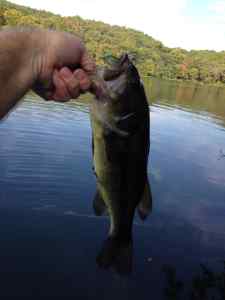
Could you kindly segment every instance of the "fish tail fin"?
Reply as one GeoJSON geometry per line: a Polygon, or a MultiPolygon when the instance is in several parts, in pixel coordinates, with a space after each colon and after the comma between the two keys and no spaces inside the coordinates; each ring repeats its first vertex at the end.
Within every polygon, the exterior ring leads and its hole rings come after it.
{"type": "Polygon", "coordinates": [[[140,219],[144,221],[148,216],[151,213],[152,209],[152,195],[150,185],[148,179],[147,179],[144,190],[141,200],[138,206],[138,212],[140,219]]]}
{"type": "Polygon", "coordinates": [[[97,189],[93,202],[93,209],[96,216],[100,216],[106,213],[107,212],[107,208],[101,195],[98,189],[97,189]]]}
{"type": "Polygon", "coordinates": [[[129,243],[123,244],[120,245],[118,255],[117,255],[113,266],[116,272],[121,275],[127,275],[131,274],[132,270],[133,254],[133,247],[132,242],[130,239],[129,243]]]}
{"type": "Polygon", "coordinates": [[[132,240],[131,240],[124,242],[119,241],[117,238],[113,237],[109,237],[103,244],[103,246],[101,250],[98,255],[96,260],[99,267],[105,269],[111,268],[115,270],[117,274],[124,275],[129,275],[132,271],[133,249],[132,244],[132,240]]]}

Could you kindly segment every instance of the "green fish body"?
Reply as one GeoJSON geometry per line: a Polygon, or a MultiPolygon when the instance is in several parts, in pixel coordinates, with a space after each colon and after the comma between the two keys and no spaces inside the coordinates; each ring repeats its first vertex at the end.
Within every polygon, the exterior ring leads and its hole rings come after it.
{"type": "Polygon", "coordinates": [[[108,213],[110,220],[110,224],[109,235],[98,258],[99,264],[106,267],[112,264],[113,260],[124,255],[131,248],[132,242],[132,226],[136,207],[141,219],[145,219],[151,210],[152,206],[150,186],[148,182],[147,171],[149,148],[149,108],[144,89],[137,70],[130,60],[128,56],[124,54],[115,65],[101,73],[99,83],[102,87],[102,92],[92,102],[90,108],[91,123],[92,129],[93,163],[97,184],[97,191],[94,200],[94,210],[97,215],[108,213]]]}

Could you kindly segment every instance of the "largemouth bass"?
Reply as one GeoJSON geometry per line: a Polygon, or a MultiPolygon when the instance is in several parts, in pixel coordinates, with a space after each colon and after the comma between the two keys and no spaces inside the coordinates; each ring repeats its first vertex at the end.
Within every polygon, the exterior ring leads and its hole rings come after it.
{"type": "Polygon", "coordinates": [[[97,191],[93,205],[96,214],[101,215],[107,212],[110,218],[109,234],[97,259],[99,265],[106,268],[120,260],[131,256],[132,246],[132,226],[136,207],[142,220],[146,218],[152,208],[152,204],[151,193],[147,175],[147,168],[149,149],[149,128],[150,124],[149,115],[149,108],[142,82],[136,68],[127,55],[123,55],[120,59],[109,67],[99,71],[93,80],[93,84],[98,91],[95,98],[90,105],[90,109],[92,132],[93,156],[93,165],[97,183],[97,191]]]}

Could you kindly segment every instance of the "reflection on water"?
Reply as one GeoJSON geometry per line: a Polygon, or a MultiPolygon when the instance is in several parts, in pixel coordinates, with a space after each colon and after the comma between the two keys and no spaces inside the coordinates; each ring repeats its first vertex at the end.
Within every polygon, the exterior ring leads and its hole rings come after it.
{"type": "Polygon", "coordinates": [[[130,278],[121,278],[112,272],[106,272],[96,267],[95,258],[108,229],[108,219],[94,217],[92,209],[92,200],[95,193],[95,180],[92,173],[91,134],[87,104],[73,102],[66,104],[47,103],[29,96],[0,126],[0,266],[1,296],[58,296],[91,297],[113,299],[117,298],[148,299],[152,295],[156,299],[163,299],[164,289],[162,265],[174,265],[181,280],[190,280],[200,263],[206,264],[212,268],[219,271],[225,255],[225,214],[225,159],[223,155],[225,151],[225,115],[224,106],[225,92],[222,88],[182,87],[181,84],[152,82],[146,87],[150,89],[151,109],[151,145],[149,169],[154,205],[152,216],[143,224],[136,218],[134,228],[134,272],[130,278]]]}
{"type": "Polygon", "coordinates": [[[190,282],[185,282],[177,278],[177,272],[175,267],[168,265],[166,265],[162,268],[166,278],[166,283],[164,291],[165,299],[172,300],[184,299],[191,300],[203,300],[215,299],[224,300],[225,298],[225,261],[220,263],[224,265],[221,272],[215,272],[206,266],[201,264],[197,274],[196,274],[191,278],[190,282]]]}
{"type": "Polygon", "coordinates": [[[176,81],[161,81],[154,79],[151,81],[146,83],[146,89],[149,99],[154,102],[158,102],[159,101],[164,103],[172,108],[180,108],[187,111],[198,114],[203,117],[208,118],[212,117],[212,121],[222,123],[222,125],[225,125],[225,109],[224,105],[225,99],[225,87],[207,86],[202,86],[198,84],[178,82],[176,81]]]}

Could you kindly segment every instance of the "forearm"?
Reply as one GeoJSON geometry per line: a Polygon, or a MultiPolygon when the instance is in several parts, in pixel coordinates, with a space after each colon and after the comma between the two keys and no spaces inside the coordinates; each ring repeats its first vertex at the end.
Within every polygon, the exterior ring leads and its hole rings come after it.
{"type": "Polygon", "coordinates": [[[36,63],[37,59],[36,58],[38,51],[32,51],[32,47],[36,47],[33,43],[32,31],[15,30],[0,31],[0,36],[0,119],[4,117],[11,109],[24,95],[32,86],[37,76],[36,63]]]}

